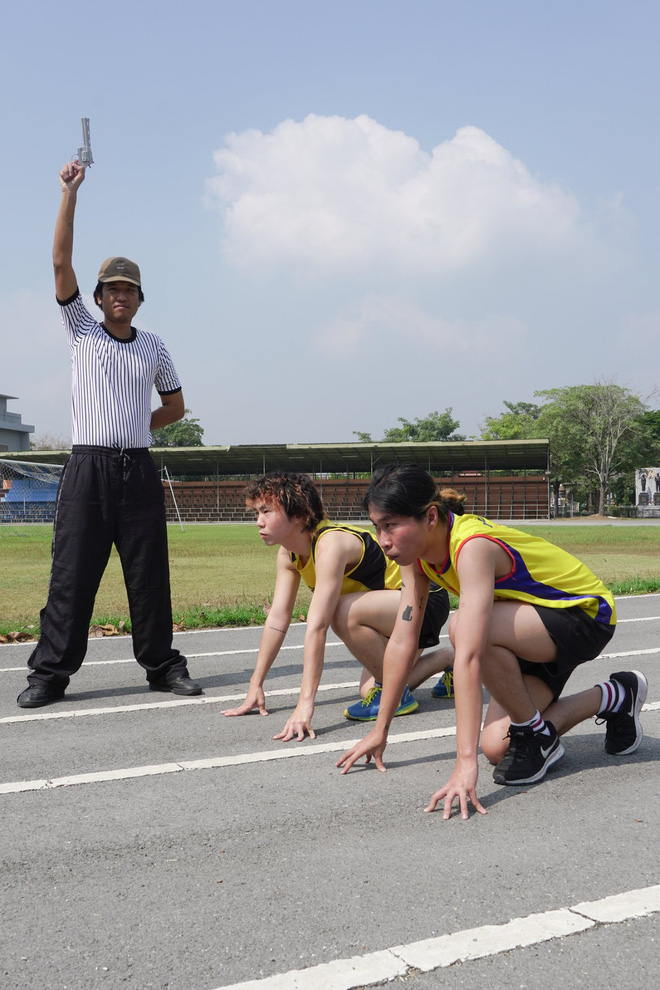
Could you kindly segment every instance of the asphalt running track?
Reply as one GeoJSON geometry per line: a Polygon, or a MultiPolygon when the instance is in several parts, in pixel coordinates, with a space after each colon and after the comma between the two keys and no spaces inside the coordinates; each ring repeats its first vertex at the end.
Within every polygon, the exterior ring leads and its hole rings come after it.
{"type": "Polygon", "coordinates": [[[363,767],[343,778],[333,763],[364,729],[342,718],[343,707],[356,697],[357,667],[341,644],[329,645],[315,719],[317,740],[285,744],[272,741],[296,701],[304,626],[293,627],[269,680],[269,717],[226,718],[219,711],[242,700],[261,632],[256,629],[178,634],[176,640],[206,692],[200,700],[149,693],[126,638],[94,640],[64,702],[35,711],[18,710],[14,699],[24,685],[29,645],[0,646],[0,723],[3,763],[0,785],[2,873],[0,980],[3,990],[77,990],[87,988],[294,990],[340,990],[397,981],[410,988],[579,988],[605,981],[622,989],[652,986],[657,981],[660,904],[659,867],[660,595],[619,599],[619,628],[605,655],[572,677],[576,691],[621,669],[641,668],[650,680],[649,694],[642,718],[646,739],[635,755],[617,760],[603,753],[603,728],[587,722],[565,737],[566,757],[542,784],[524,789],[497,787],[482,757],[479,793],[489,815],[446,821],[421,809],[451,771],[455,743],[454,703],[434,701],[427,685],[418,691],[419,713],[396,721],[386,755],[387,775],[363,767]]]}

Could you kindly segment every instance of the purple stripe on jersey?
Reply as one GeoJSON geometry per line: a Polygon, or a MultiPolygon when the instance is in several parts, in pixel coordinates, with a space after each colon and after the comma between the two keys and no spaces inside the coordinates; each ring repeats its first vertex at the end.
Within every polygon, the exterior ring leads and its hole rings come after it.
{"type": "Polygon", "coordinates": [[[604,624],[610,624],[612,613],[611,607],[605,599],[595,594],[569,594],[562,590],[535,580],[529,572],[520,553],[503,540],[497,537],[497,542],[502,544],[513,557],[515,561],[515,571],[513,575],[509,575],[495,581],[495,590],[503,590],[520,591],[538,598],[555,601],[573,601],[577,604],[591,598],[598,602],[598,610],[594,620],[604,624]]]}

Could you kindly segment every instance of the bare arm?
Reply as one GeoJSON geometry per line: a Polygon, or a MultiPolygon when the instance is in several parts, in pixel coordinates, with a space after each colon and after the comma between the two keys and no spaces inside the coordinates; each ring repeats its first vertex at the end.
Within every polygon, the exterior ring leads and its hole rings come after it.
{"type": "Polygon", "coordinates": [[[86,170],[75,162],[70,162],[61,169],[59,175],[61,190],[61,200],[56,222],[53,246],[53,263],[57,298],[62,301],[71,297],[77,289],[77,279],[72,265],[73,245],[73,228],[78,189],[84,180],[86,170]]]}
{"type": "Polygon", "coordinates": [[[223,710],[222,714],[228,716],[244,715],[258,708],[260,715],[268,715],[265,705],[265,696],[263,690],[264,681],[284,641],[291,619],[301,577],[293,564],[287,551],[281,546],[277,558],[276,581],[272,605],[267,617],[264,627],[254,671],[251,677],[245,701],[238,708],[223,710]]]}
{"type": "Polygon", "coordinates": [[[151,431],[158,429],[177,421],[183,418],[185,411],[185,404],[183,394],[181,390],[177,392],[160,396],[161,401],[161,405],[152,411],[151,415],[150,426],[151,431]]]}
{"type": "Polygon", "coordinates": [[[342,773],[346,773],[361,756],[365,756],[367,764],[374,757],[376,768],[382,771],[386,770],[382,758],[391,722],[399,703],[410,672],[417,656],[419,637],[430,584],[429,579],[412,565],[402,568],[402,582],[401,597],[395,626],[385,651],[383,663],[383,686],[377,719],[373,728],[363,740],[343,755],[336,765],[343,768],[342,773]]]}
{"type": "Polygon", "coordinates": [[[478,772],[477,757],[482,715],[482,688],[481,665],[487,647],[494,597],[494,580],[502,549],[490,540],[474,539],[466,544],[460,554],[457,566],[461,590],[454,642],[455,646],[454,677],[456,704],[457,753],[455,768],[449,781],[431,799],[426,811],[433,811],[440,800],[444,799],[443,819],[449,818],[454,799],[458,799],[462,819],[468,818],[468,798],[479,813],[486,814],[476,795],[478,772]]]}
{"type": "Polygon", "coordinates": [[[315,700],[322,674],[327,633],[338,603],[345,571],[359,561],[362,551],[362,544],[359,538],[349,533],[338,531],[328,531],[318,541],[315,560],[316,584],[308,615],[304,647],[303,673],[299,698],[296,708],[287,722],[283,731],[273,738],[285,741],[302,741],[307,733],[312,739],[316,736],[311,724],[315,700]]]}

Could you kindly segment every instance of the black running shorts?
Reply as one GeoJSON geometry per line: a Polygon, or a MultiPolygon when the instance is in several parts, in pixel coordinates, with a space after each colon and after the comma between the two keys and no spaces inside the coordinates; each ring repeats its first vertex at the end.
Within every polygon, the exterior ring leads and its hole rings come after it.
{"type": "Polygon", "coordinates": [[[440,632],[448,617],[450,608],[448,593],[436,585],[432,585],[428,598],[418,644],[419,650],[438,645],[440,632]]]}
{"type": "Polygon", "coordinates": [[[611,640],[616,626],[599,623],[580,607],[560,608],[533,605],[556,646],[557,654],[555,661],[548,663],[537,663],[518,658],[519,665],[523,674],[530,674],[537,677],[549,686],[553,693],[554,701],[559,697],[572,672],[576,667],[597,657],[611,640]]]}

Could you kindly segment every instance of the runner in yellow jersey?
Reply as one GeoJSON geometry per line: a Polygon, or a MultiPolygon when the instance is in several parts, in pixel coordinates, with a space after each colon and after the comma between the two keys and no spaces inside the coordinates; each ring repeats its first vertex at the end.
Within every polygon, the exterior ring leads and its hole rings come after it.
{"type": "Polygon", "coordinates": [[[647,694],[647,679],[638,671],[622,671],[590,689],[568,697],[559,697],[574,668],[597,657],[611,638],[617,622],[613,598],[604,584],[578,559],[540,538],[463,512],[464,497],[450,489],[439,492],[433,479],[415,464],[385,467],[375,474],[364,499],[384,553],[401,565],[403,585],[398,619],[384,658],[384,684],[379,714],[373,731],[338,762],[346,772],[360,756],[373,757],[380,770],[396,693],[412,664],[412,645],[431,580],[459,594],[459,607],[450,621],[449,634],[455,648],[454,677],[456,701],[457,763],[449,782],[431,797],[428,812],[443,800],[443,818],[448,818],[456,798],[463,818],[468,816],[468,798],[478,811],[486,813],[476,796],[477,758],[482,712],[482,682],[492,695],[480,739],[483,752],[495,766],[494,780],[502,784],[536,783],[565,754],[560,736],[585,719],[596,716],[607,723],[605,751],[618,757],[634,751],[643,740],[639,714],[647,694]]]}
{"type": "MultiPolygon", "coordinates": [[[[283,643],[291,619],[301,577],[314,593],[308,613],[304,644],[302,681],[298,703],[283,731],[274,737],[286,741],[316,736],[312,726],[314,703],[322,673],[327,632],[331,627],[364,668],[361,683],[361,699],[343,712],[347,718],[371,722],[377,717],[380,700],[383,655],[397,616],[401,578],[399,566],[387,558],[371,532],[365,528],[328,522],[318,490],[307,474],[271,473],[246,487],[246,502],[256,513],[260,537],[267,546],[279,545],[275,588],[272,604],[265,623],[257,660],[245,701],[240,707],[223,711],[228,716],[242,715],[257,709],[266,716],[264,681],[283,643]]],[[[421,656],[422,649],[438,644],[440,630],[449,613],[448,594],[435,586],[421,620],[415,652],[416,663],[401,691],[393,716],[411,714],[419,706],[410,690],[451,663],[454,651],[448,646],[421,656]]]]}

